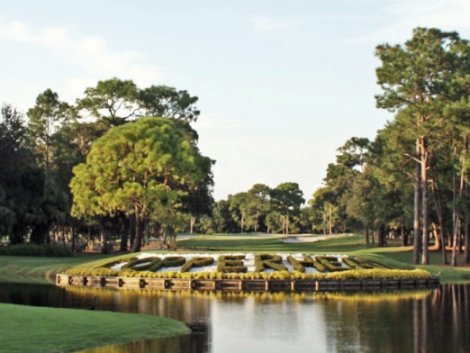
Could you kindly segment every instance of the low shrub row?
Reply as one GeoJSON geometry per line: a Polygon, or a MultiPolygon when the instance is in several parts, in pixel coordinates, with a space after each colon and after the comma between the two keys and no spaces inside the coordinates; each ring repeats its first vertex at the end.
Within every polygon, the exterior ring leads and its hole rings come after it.
{"type": "MultiPolygon", "coordinates": [[[[305,255],[303,256],[303,260],[299,260],[290,255],[287,257],[287,261],[290,263],[294,270],[301,272],[305,272],[305,267],[314,267],[315,261],[316,260],[313,260],[311,256],[305,255]]],[[[320,271],[323,272],[325,271],[320,271]]]]}
{"type": "Polygon", "coordinates": [[[226,273],[246,273],[248,269],[244,264],[243,260],[245,259],[245,255],[220,255],[218,259],[217,266],[217,272],[226,273]]]}
{"type": "Polygon", "coordinates": [[[4,246],[0,246],[0,256],[22,256],[45,257],[71,257],[73,256],[72,252],[68,249],[60,246],[46,245],[47,244],[39,245],[31,243],[26,244],[20,244],[4,246]]]}
{"type": "Polygon", "coordinates": [[[148,271],[135,271],[130,269],[121,271],[116,271],[104,268],[98,268],[94,269],[68,269],[65,274],[72,275],[94,276],[92,275],[149,278],[199,279],[197,280],[222,279],[254,280],[258,279],[271,280],[313,280],[317,281],[326,280],[337,280],[341,281],[354,279],[355,280],[380,280],[385,279],[389,280],[412,279],[427,279],[432,277],[431,273],[422,269],[408,270],[386,269],[352,270],[343,271],[328,273],[312,273],[308,274],[296,271],[291,272],[285,271],[276,271],[269,273],[264,272],[236,273],[206,272],[184,272],[172,271],[159,273],[148,271]]]}
{"type": "Polygon", "coordinates": [[[254,260],[254,267],[255,267],[254,271],[255,273],[259,272],[263,272],[267,269],[271,269],[275,271],[287,271],[287,269],[282,263],[282,258],[280,255],[266,254],[256,254],[254,260]]]}
{"type": "Polygon", "coordinates": [[[331,272],[346,271],[351,269],[341,267],[341,264],[336,257],[326,256],[315,256],[315,261],[318,267],[317,269],[321,272],[325,272],[326,271],[321,271],[319,268],[325,269],[326,269],[327,272],[331,272]]]}
{"type": "Polygon", "coordinates": [[[214,258],[210,257],[193,257],[191,260],[185,263],[181,266],[181,271],[182,273],[187,272],[189,272],[190,269],[194,267],[202,267],[210,265],[214,263],[214,258]]]}
{"type": "Polygon", "coordinates": [[[148,258],[137,259],[130,261],[126,264],[121,267],[122,270],[130,269],[138,271],[156,271],[163,266],[161,258],[157,257],[146,257],[148,258]]]}
{"type": "Polygon", "coordinates": [[[68,275],[72,275],[91,276],[120,276],[122,272],[103,267],[97,267],[99,268],[89,269],[69,269],[64,272],[68,275]]]}

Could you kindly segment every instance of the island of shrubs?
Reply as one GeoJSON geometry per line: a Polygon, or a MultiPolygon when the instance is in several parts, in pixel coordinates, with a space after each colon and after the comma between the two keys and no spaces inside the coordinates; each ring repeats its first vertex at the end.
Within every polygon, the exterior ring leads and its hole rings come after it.
{"type": "Polygon", "coordinates": [[[217,271],[197,271],[190,272],[191,269],[214,265],[215,259],[210,256],[196,256],[188,260],[181,256],[170,256],[162,258],[158,256],[139,258],[135,257],[113,261],[97,268],[79,269],[70,269],[65,272],[69,275],[101,276],[137,277],[144,278],[172,278],[195,279],[297,279],[309,280],[334,279],[338,280],[355,279],[423,279],[432,277],[431,273],[422,269],[408,270],[393,269],[384,264],[374,261],[357,257],[344,256],[340,258],[336,256],[317,256],[303,255],[302,260],[288,254],[287,260],[294,270],[290,271],[282,262],[282,256],[275,254],[255,254],[254,259],[254,271],[250,273],[244,263],[245,255],[220,255],[217,260],[217,271]],[[305,273],[307,267],[315,268],[316,272],[305,273]],[[123,264],[119,270],[110,269],[115,265],[123,264]],[[175,270],[178,266],[180,270],[175,270]]]}

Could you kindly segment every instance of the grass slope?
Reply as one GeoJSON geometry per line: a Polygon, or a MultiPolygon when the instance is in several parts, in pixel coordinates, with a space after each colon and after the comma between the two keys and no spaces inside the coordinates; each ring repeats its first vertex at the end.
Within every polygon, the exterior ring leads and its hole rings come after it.
{"type": "Polygon", "coordinates": [[[184,323],[175,320],[148,315],[136,314],[126,314],[109,312],[84,310],[47,308],[5,304],[0,304],[0,315],[2,323],[0,327],[0,333],[2,340],[0,347],[0,352],[11,353],[33,353],[70,352],[93,347],[158,338],[188,334],[190,331],[184,323]]]}
{"type": "MultiPolygon", "coordinates": [[[[317,242],[283,243],[284,236],[240,234],[232,235],[226,234],[222,235],[209,235],[195,236],[177,243],[186,252],[234,252],[257,253],[261,252],[276,253],[338,254],[346,254],[363,257],[379,261],[401,269],[411,269],[416,267],[412,265],[412,247],[399,247],[390,240],[388,247],[379,248],[374,245],[366,245],[363,238],[359,236],[352,236],[338,237],[317,242]]],[[[117,256],[96,254],[90,255],[83,254],[70,258],[40,258],[0,256],[0,282],[53,283],[55,273],[62,272],[69,268],[97,267],[120,257],[129,257],[129,254],[117,256]]],[[[430,266],[416,266],[425,269],[433,273],[441,272],[441,283],[448,283],[466,282],[470,281],[470,266],[453,267],[449,265],[441,265],[441,256],[439,252],[430,251],[430,266]]]]}

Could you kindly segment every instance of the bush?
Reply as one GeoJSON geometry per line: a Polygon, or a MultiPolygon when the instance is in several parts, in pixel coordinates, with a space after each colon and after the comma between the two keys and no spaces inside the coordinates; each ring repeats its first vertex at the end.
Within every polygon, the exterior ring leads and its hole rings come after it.
{"type": "Polygon", "coordinates": [[[163,266],[166,267],[175,267],[182,266],[186,261],[186,259],[184,257],[180,256],[170,256],[163,259],[163,266]]]}
{"type": "MultiPolygon", "coordinates": [[[[342,268],[336,257],[318,256],[314,258],[327,269],[326,270],[330,272],[346,271],[349,269],[343,268],[342,268]]],[[[323,272],[325,271],[320,271],[323,272]]]]}
{"type": "Polygon", "coordinates": [[[40,245],[30,243],[26,244],[21,244],[11,245],[4,247],[0,247],[0,255],[9,256],[23,256],[46,257],[71,257],[73,256],[72,252],[68,249],[63,247],[44,244],[40,245]]]}
{"type": "Polygon", "coordinates": [[[305,268],[300,261],[299,261],[292,256],[290,254],[287,258],[288,262],[292,265],[293,269],[296,271],[304,273],[305,272],[305,268]]]}
{"type": "Polygon", "coordinates": [[[146,258],[138,259],[131,261],[124,265],[122,267],[123,270],[127,269],[131,269],[135,271],[155,271],[162,267],[162,262],[161,258],[157,257],[148,257],[146,258]]]}
{"type": "Polygon", "coordinates": [[[247,272],[247,268],[242,261],[245,257],[245,255],[221,255],[218,259],[217,268],[217,272],[226,273],[243,273],[247,272]]]}
{"type": "Polygon", "coordinates": [[[264,254],[257,254],[259,255],[255,255],[255,272],[263,272],[266,268],[275,270],[276,271],[287,271],[287,268],[283,265],[282,264],[282,257],[278,255],[264,254]]]}
{"type": "Polygon", "coordinates": [[[89,269],[69,269],[64,272],[68,275],[73,275],[92,276],[117,276],[121,273],[118,271],[116,271],[109,268],[103,267],[97,267],[99,268],[89,269]]]}
{"type": "Polygon", "coordinates": [[[193,267],[201,267],[210,265],[214,263],[214,259],[211,257],[194,257],[189,261],[184,264],[181,268],[181,273],[187,272],[193,267]]]}

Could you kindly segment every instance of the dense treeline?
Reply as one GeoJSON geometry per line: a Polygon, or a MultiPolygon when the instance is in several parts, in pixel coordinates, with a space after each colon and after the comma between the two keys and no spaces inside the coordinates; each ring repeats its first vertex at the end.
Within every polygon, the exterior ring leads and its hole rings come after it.
{"type": "Polygon", "coordinates": [[[212,233],[258,232],[279,233],[318,233],[363,232],[367,243],[385,246],[390,237],[400,238],[403,245],[413,245],[413,262],[429,263],[429,246],[441,251],[443,264],[449,262],[447,249],[451,248],[451,263],[457,265],[457,254],[464,253],[464,262],[469,263],[470,219],[469,161],[470,107],[470,44],[456,33],[418,27],[404,45],[379,45],[375,53],[382,63],[377,70],[377,80],[382,92],[376,96],[377,107],[395,114],[372,140],[354,136],[339,148],[335,163],[328,165],[323,186],[315,191],[307,206],[297,183],[288,181],[273,188],[258,183],[250,189],[214,203],[211,194],[213,183],[210,159],[201,155],[197,147],[198,135],[190,123],[198,118],[197,97],[163,85],[140,89],[133,82],[114,79],[98,82],[97,86],[85,90],[85,95],[72,106],[59,100],[58,94],[48,89],[38,96],[35,106],[27,112],[28,122],[12,107],[3,105],[0,131],[0,235],[8,235],[11,244],[21,243],[27,240],[40,244],[50,242],[52,238],[73,240],[99,236],[103,245],[111,238],[121,239],[121,250],[137,251],[146,237],[161,236],[164,240],[180,231],[212,233]],[[156,115],[164,118],[142,118],[156,115]]]}
{"type": "Polygon", "coordinates": [[[272,189],[264,184],[255,184],[251,189],[246,192],[241,192],[234,195],[229,195],[228,200],[220,200],[213,204],[211,215],[202,216],[199,230],[205,233],[233,233],[256,232],[281,233],[286,234],[304,232],[310,232],[311,228],[306,224],[310,221],[304,217],[305,213],[301,207],[304,202],[303,194],[297,183],[291,182],[285,182],[272,189]]]}
{"type": "MultiPolygon", "coordinates": [[[[377,80],[383,92],[376,96],[377,107],[388,110],[395,115],[377,134],[375,140],[357,137],[352,138],[339,148],[336,162],[328,165],[324,185],[315,192],[307,207],[296,213],[295,223],[307,225],[302,231],[321,232],[325,234],[354,231],[364,233],[367,243],[377,242],[378,246],[385,246],[390,237],[400,238],[403,245],[413,245],[413,259],[415,263],[429,264],[429,249],[431,245],[442,253],[442,263],[449,263],[447,249],[451,248],[451,263],[457,266],[457,254],[463,253],[464,262],[469,263],[470,224],[469,155],[470,111],[470,43],[454,32],[444,32],[437,29],[416,28],[413,32],[413,37],[403,45],[378,45],[376,55],[381,61],[381,65],[377,70],[377,80]]],[[[254,215],[258,215],[256,207],[249,206],[251,201],[246,201],[237,209],[240,215],[245,208],[245,218],[235,217],[235,220],[251,218],[248,224],[260,225],[263,230],[279,231],[283,227],[270,227],[266,221],[273,212],[262,213],[261,223],[254,215]]],[[[238,204],[234,197],[216,204],[217,215],[227,213],[238,204]]],[[[229,230],[229,226],[222,228],[210,225],[217,230],[229,230]]],[[[214,216],[212,223],[220,224],[214,216]]]]}
{"type": "Polygon", "coordinates": [[[383,64],[377,69],[377,79],[383,93],[376,96],[377,106],[395,113],[394,117],[377,135],[374,141],[361,138],[352,138],[341,148],[335,164],[329,164],[324,187],[316,191],[311,202],[317,223],[324,219],[324,228],[363,231],[369,241],[369,233],[377,235],[379,247],[385,245],[389,234],[400,236],[403,245],[414,244],[413,261],[417,264],[421,255],[421,264],[429,264],[429,247],[432,242],[435,248],[441,250],[443,263],[448,263],[446,247],[452,247],[452,264],[457,265],[456,254],[464,252],[464,262],[469,263],[469,175],[468,140],[470,132],[470,45],[468,41],[460,39],[456,32],[443,32],[437,29],[416,28],[413,33],[413,37],[402,46],[385,44],[377,47],[376,54],[383,64]]]}
{"type": "Polygon", "coordinates": [[[58,94],[49,89],[38,95],[35,106],[27,111],[27,119],[11,106],[3,104],[0,123],[0,236],[7,236],[10,244],[29,242],[40,244],[69,240],[74,248],[76,239],[89,240],[99,236],[104,251],[108,240],[121,239],[121,250],[128,250],[129,238],[133,251],[139,250],[144,238],[143,234],[172,236],[191,214],[197,216],[207,213],[212,202],[211,191],[213,184],[211,168],[213,161],[201,155],[197,147],[198,134],[189,124],[197,119],[200,113],[196,106],[198,99],[187,92],[164,86],[156,86],[140,89],[133,82],[113,78],[86,89],[84,96],[73,105],[60,101],[58,94]],[[156,116],[164,118],[142,118],[147,116],[156,116]]]}

